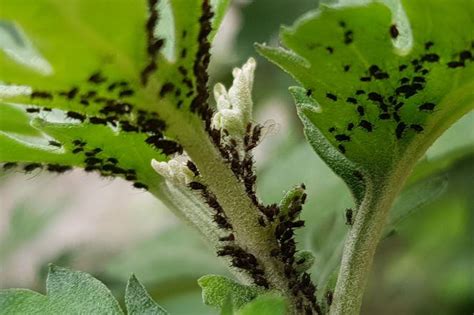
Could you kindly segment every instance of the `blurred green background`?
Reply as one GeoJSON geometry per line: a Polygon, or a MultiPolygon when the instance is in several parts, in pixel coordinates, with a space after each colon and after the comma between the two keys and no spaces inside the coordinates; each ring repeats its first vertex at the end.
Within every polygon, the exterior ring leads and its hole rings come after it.
{"type": "MultiPolygon", "coordinates": [[[[25,287],[43,292],[47,266],[50,262],[91,273],[110,287],[118,298],[122,298],[126,280],[133,271],[157,301],[174,315],[218,314],[202,304],[197,278],[208,273],[229,275],[225,268],[194,232],[181,225],[161,204],[146,193],[138,192],[121,180],[109,181],[77,170],[61,177],[38,173],[26,175],[19,171],[0,175],[0,288],[25,287]]],[[[472,112],[450,129],[430,150],[413,175],[400,199],[394,207],[386,235],[379,247],[361,314],[471,314],[474,310],[474,192],[474,116],[472,112]]],[[[344,209],[352,206],[350,195],[340,179],[335,176],[315,154],[305,141],[287,88],[295,83],[274,66],[257,56],[253,47],[254,42],[278,43],[277,36],[280,24],[291,24],[298,16],[316,7],[317,1],[258,0],[252,1],[234,1],[215,42],[211,73],[212,82],[230,84],[232,67],[239,66],[250,56],[256,57],[258,63],[254,91],[256,121],[274,125],[274,131],[267,134],[256,152],[259,196],[266,202],[278,202],[285,190],[304,181],[308,189],[309,199],[304,211],[306,227],[298,236],[300,249],[312,249],[317,254],[312,276],[320,288],[331,281],[338,264],[342,240],[347,229],[344,223],[344,209]]]]}

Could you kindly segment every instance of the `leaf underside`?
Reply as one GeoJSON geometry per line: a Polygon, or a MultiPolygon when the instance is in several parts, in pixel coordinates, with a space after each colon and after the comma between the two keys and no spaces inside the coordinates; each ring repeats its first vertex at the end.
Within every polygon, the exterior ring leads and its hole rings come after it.
{"type": "Polygon", "coordinates": [[[13,0],[2,1],[0,13],[0,141],[1,148],[0,162],[7,163],[6,169],[13,168],[18,162],[26,173],[43,169],[61,173],[77,166],[108,176],[121,177],[134,183],[137,189],[159,184],[160,179],[150,166],[151,159],[163,161],[182,149],[168,130],[165,120],[176,119],[193,120],[190,109],[200,91],[197,76],[205,56],[206,34],[213,35],[203,21],[209,20],[209,4],[216,11],[212,27],[217,30],[229,1],[219,0],[209,1],[191,0],[136,1],[132,7],[128,0],[109,1],[97,0],[67,1],[40,0],[26,5],[13,0]]]}

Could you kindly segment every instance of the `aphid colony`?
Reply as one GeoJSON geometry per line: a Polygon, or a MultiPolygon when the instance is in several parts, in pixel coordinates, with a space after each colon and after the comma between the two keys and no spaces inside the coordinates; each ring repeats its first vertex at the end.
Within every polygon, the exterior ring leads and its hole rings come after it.
{"type": "MultiPolygon", "coordinates": [[[[347,127],[343,128],[334,126],[327,129],[333,136],[340,152],[345,153],[346,149],[345,143],[352,141],[352,134],[358,129],[370,133],[377,129],[376,125],[384,121],[393,124],[394,136],[400,141],[409,130],[416,133],[424,132],[424,128],[420,123],[403,121],[401,110],[407,101],[424,90],[427,80],[427,76],[430,72],[433,64],[440,64],[442,58],[431,50],[435,45],[431,40],[424,44],[425,52],[407,64],[401,64],[398,68],[401,78],[393,91],[383,95],[378,92],[370,90],[370,88],[358,89],[351,95],[344,98],[336,93],[329,91],[322,92],[330,102],[337,102],[345,99],[345,103],[353,106],[359,120],[348,122],[347,127]],[[379,112],[376,120],[369,119],[367,112],[367,104],[373,104],[377,107],[379,112]],[[403,75],[409,68],[412,73],[403,75]]],[[[393,75],[376,64],[369,66],[363,75],[359,78],[363,85],[373,81],[388,80],[393,75]]],[[[474,41],[468,51],[464,50],[454,55],[454,59],[445,63],[445,67],[452,68],[465,67],[466,63],[473,60],[474,41]]],[[[354,31],[348,29],[345,21],[340,21],[339,25],[343,31],[342,43],[349,45],[354,42],[354,31]]],[[[418,104],[418,111],[428,113],[435,111],[436,103],[426,101],[418,104]]],[[[392,39],[397,39],[400,33],[397,27],[394,23],[389,29],[389,34],[392,39]]],[[[308,97],[314,95],[315,87],[309,87],[306,93],[308,97]]],[[[351,72],[351,64],[345,64],[342,70],[346,72],[351,72]]],[[[334,54],[334,48],[329,46],[325,48],[330,54],[334,54]]]]}
{"type": "MultiPolygon", "coordinates": [[[[61,174],[71,170],[73,169],[70,165],[53,164],[31,163],[27,163],[23,165],[23,171],[26,173],[30,173],[36,170],[46,170],[50,172],[55,173],[61,174]]],[[[16,168],[20,166],[18,163],[14,162],[7,162],[3,164],[3,170],[5,171],[10,170],[16,168]]]]}
{"type": "Polygon", "coordinates": [[[144,184],[137,181],[136,171],[133,169],[125,169],[119,166],[119,160],[113,157],[105,157],[101,148],[87,148],[86,142],[79,139],[77,139],[72,142],[74,148],[72,152],[76,154],[80,154],[85,158],[83,159],[85,165],[84,170],[87,172],[91,172],[95,171],[99,173],[103,176],[119,176],[128,181],[132,181],[135,188],[140,188],[147,189],[148,187],[144,184]]]}
{"type": "MultiPolygon", "coordinates": [[[[278,248],[274,248],[271,252],[271,256],[280,258],[285,264],[284,269],[285,275],[289,280],[289,288],[297,300],[297,307],[302,313],[311,314],[315,311],[321,315],[321,309],[316,299],[316,287],[311,281],[310,276],[307,272],[300,273],[296,271],[296,266],[303,263],[305,261],[295,261],[296,247],[296,243],[294,239],[294,230],[304,226],[304,221],[300,220],[299,216],[302,210],[302,207],[306,200],[307,195],[303,192],[302,194],[293,197],[288,206],[287,212],[282,212],[276,205],[275,222],[273,223],[274,229],[274,234],[278,244],[278,248]],[[304,302],[309,300],[309,305],[304,302]]],[[[304,190],[305,186],[301,184],[301,189],[304,190]]]]}

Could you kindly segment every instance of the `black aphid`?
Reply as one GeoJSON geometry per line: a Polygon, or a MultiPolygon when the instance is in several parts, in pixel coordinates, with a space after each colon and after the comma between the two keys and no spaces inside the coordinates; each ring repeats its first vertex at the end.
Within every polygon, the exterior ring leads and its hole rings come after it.
{"type": "Polygon", "coordinates": [[[425,103],[419,106],[418,109],[421,111],[432,111],[434,109],[435,105],[436,104],[432,103],[426,102],[428,103],[425,103]]]}
{"type": "Polygon", "coordinates": [[[343,70],[344,68],[344,72],[348,72],[350,69],[350,65],[344,65],[343,70]]]}
{"type": "Polygon", "coordinates": [[[107,123],[107,119],[102,118],[98,117],[91,117],[89,120],[89,122],[93,124],[97,124],[106,125],[107,123]]]}
{"type": "Polygon", "coordinates": [[[327,52],[331,54],[335,51],[334,50],[332,47],[328,46],[327,45],[326,50],[329,51],[327,52]]]}
{"type": "Polygon", "coordinates": [[[383,99],[382,95],[379,94],[375,92],[370,92],[368,95],[368,99],[374,101],[379,102],[383,102],[383,99]]]}
{"type": "Polygon", "coordinates": [[[415,124],[411,124],[410,127],[412,129],[418,133],[422,132],[424,129],[421,125],[415,124]]]}
{"type": "Polygon", "coordinates": [[[174,90],[175,86],[173,83],[169,82],[166,82],[161,88],[159,94],[160,97],[164,97],[167,93],[172,92],[174,90]]]}
{"type": "Polygon", "coordinates": [[[421,60],[423,61],[430,62],[438,62],[440,58],[439,55],[438,55],[434,53],[430,53],[422,56],[421,60]]]}
{"type": "Polygon", "coordinates": [[[103,161],[102,160],[98,158],[90,156],[91,157],[88,157],[84,160],[86,164],[90,165],[94,165],[99,164],[103,161]]]}
{"type": "Polygon", "coordinates": [[[466,50],[464,51],[463,51],[459,54],[460,58],[461,61],[463,62],[467,60],[472,60],[473,58],[472,53],[470,51],[466,50]]]}
{"type": "Polygon", "coordinates": [[[17,166],[17,163],[13,162],[8,162],[4,164],[3,165],[3,170],[8,170],[13,168],[17,166]]]}
{"type": "Polygon", "coordinates": [[[76,112],[70,111],[69,110],[66,114],[67,117],[73,119],[80,120],[82,122],[85,120],[86,116],[76,112]]]}
{"type": "Polygon", "coordinates": [[[405,68],[406,70],[408,66],[404,64],[403,64],[399,66],[399,71],[401,72],[405,70],[405,68]]]}
{"type": "Polygon", "coordinates": [[[449,68],[453,68],[464,67],[464,63],[459,61],[450,61],[452,62],[448,62],[448,64],[447,64],[449,68]]]}
{"type": "Polygon", "coordinates": [[[326,97],[334,101],[337,101],[337,96],[331,93],[326,93],[326,97]]]}
{"type": "Polygon", "coordinates": [[[428,50],[435,44],[431,41],[427,41],[429,42],[426,42],[424,46],[426,51],[427,50],[428,50]]]}
{"type": "Polygon", "coordinates": [[[207,189],[206,186],[201,183],[197,182],[190,182],[188,185],[191,189],[196,190],[205,190],[207,189]]]}
{"type": "Polygon", "coordinates": [[[198,170],[196,165],[190,160],[188,160],[186,166],[187,164],[188,169],[190,169],[193,173],[195,176],[199,176],[200,174],[198,170]]]}
{"type": "Polygon", "coordinates": [[[359,124],[359,126],[363,128],[367,131],[370,132],[372,132],[373,128],[372,122],[371,124],[369,121],[365,120],[361,120],[359,124]]]}
{"type": "Polygon", "coordinates": [[[347,45],[353,42],[353,31],[349,30],[344,33],[344,43],[347,45]]]}
{"type": "Polygon", "coordinates": [[[38,163],[31,163],[26,165],[25,165],[23,169],[24,169],[25,172],[31,172],[36,169],[40,169],[42,168],[42,164],[38,163]]]}
{"type": "Polygon", "coordinates": [[[379,119],[383,120],[387,120],[391,118],[391,115],[388,113],[383,113],[379,115],[379,119]]]}
{"type": "Polygon", "coordinates": [[[399,32],[397,26],[394,24],[393,23],[390,27],[389,31],[391,38],[395,39],[399,36],[399,32]]]}
{"type": "Polygon", "coordinates": [[[134,91],[131,89],[127,89],[119,92],[119,97],[128,97],[134,95],[134,91]]]}
{"type": "Polygon", "coordinates": [[[350,136],[343,134],[339,134],[335,136],[336,140],[339,141],[349,141],[351,140],[350,136]]]}
{"type": "Polygon", "coordinates": [[[73,169],[72,167],[67,165],[53,164],[48,164],[47,166],[47,170],[51,172],[59,173],[63,173],[67,171],[69,171],[73,169]]]}
{"type": "Polygon", "coordinates": [[[132,185],[136,188],[139,189],[143,189],[147,190],[148,188],[148,186],[144,184],[139,182],[136,182],[132,185]]]}
{"type": "Polygon", "coordinates": [[[119,161],[115,158],[111,157],[112,158],[108,158],[107,161],[113,164],[117,164],[118,162],[119,161]]]}
{"type": "Polygon", "coordinates": [[[306,96],[310,97],[311,96],[313,92],[312,89],[307,89],[306,92],[306,96]]]}
{"type": "Polygon", "coordinates": [[[61,143],[60,143],[56,141],[51,140],[47,143],[49,143],[49,145],[57,147],[61,147],[62,146],[61,143]]]}
{"type": "Polygon", "coordinates": [[[42,110],[40,108],[34,107],[29,107],[31,108],[26,108],[26,112],[31,113],[38,113],[42,110]]]}
{"type": "Polygon", "coordinates": [[[403,132],[404,132],[406,128],[406,124],[403,122],[399,122],[397,126],[395,131],[397,139],[401,139],[402,135],[403,137],[403,132]]]}
{"type": "Polygon", "coordinates": [[[365,112],[364,107],[359,105],[357,108],[357,111],[360,116],[364,116],[365,114],[365,112]]]}
{"type": "Polygon", "coordinates": [[[365,94],[365,91],[363,90],[357,90],[356,93],[356,95],[360,95],[365,94]]]}
{"type": "Polygon", "coordinates": [[[99,72],[95,72],[97,73],[92,74],[88,79],[89,82],[93,83],[98,84],[102,83],[106,81],[106,78],[102,76],[103,75],[99,72]]]}
{"type": "Polygon", "coordinates": [[[357,104],[357,100],[353,97],[348,97],[346,100],[346,102],[352,103],[353,104],[357,104]]]}
{"type": "Polygon", "coordinates": [[[352,123],[352,122],[348,124],[347,129],[349,131],[351,131],[354,127],[355,126],[354,123],[352,123]]]}
{"type": "Polygon", "coordinates": [[[397,113],[399,112],[394,112],[393,114],[393,118],[396,122],[400,122],[401,118],[399,114],[397,113]]]}
{"type": "Polygon", "coordinates": [[[35,98],[48,99],[52,99],[53,97],[54,96],[50,93],[45,91],[33,91],[30,95],[30,96],[33,100],[35,98]]]}
{"type": "Polygon", "coordinates": [[[351,208],[347,208],[345,211],[346,225],[353,225],[353,210],[351,208]]]}
{"type": "Polygon", "coordinates": [[[326,300],[326,304],[329,306],[331,306],[333,301],[333,292],[330,290],[328,290],[325,295],[326,300]]]}

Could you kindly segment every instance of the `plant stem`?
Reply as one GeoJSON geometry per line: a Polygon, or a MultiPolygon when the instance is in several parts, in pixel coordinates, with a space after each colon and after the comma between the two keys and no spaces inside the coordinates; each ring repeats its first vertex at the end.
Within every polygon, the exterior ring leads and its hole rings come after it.
{"type": "MultiPolygon", "coordinates": [[[[272,257],[270,253],[272,249],[277,248],[278,244],[270,226],[262,227],[258,222],[260,212],[249,197],[242,182],[236,177],[202,127],[202,121],[190,121],[186,124],[169,124],[169,130],[174,133],[199,170],[202,180],[210,190],[214,193],[233,227],[236,243],[249,253],[255,256],[265,272],[265,276],[271,288],[279,291],[289,299],[292,309],[296,308],[293,302],[294,296],[290,293],[288,280],[284,272],[284,264],[276,257],[272,257]]],[[[291,314],[295,313],[291,309],[291,314]]]]}
{"type": "Polygon", "coordinates": [[[406,176],[395,176],[396,180],[393,180],[385,178],[380,181],[367,183],[365,198],[357,211],[355,218],[354,223],[349,232],[344,247],[340,270],[335,290],[334,299],[330,312],[331,315],[352,315],[359,314],[362,302],[364,291],[371,268],[375,252],[383,231],[388,214],[394,200],[403,186],[406,176]]]}

